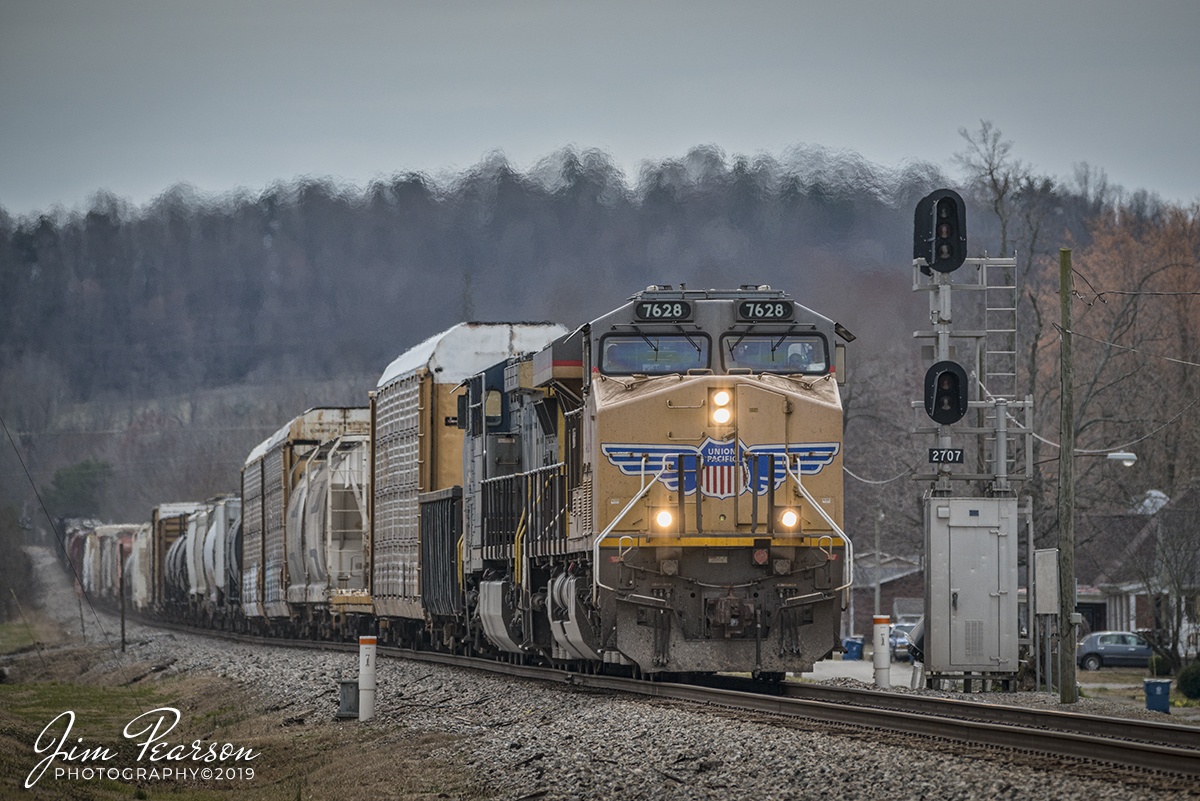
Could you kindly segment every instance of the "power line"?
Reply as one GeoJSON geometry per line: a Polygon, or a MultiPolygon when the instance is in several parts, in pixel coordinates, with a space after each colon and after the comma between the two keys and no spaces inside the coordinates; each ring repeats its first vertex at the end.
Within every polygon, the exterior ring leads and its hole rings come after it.
{"type": "MultiPolygon", "coordinates": [[[[76,569],[75,565],[71,562],[64,543],[60,537],[58,529],[49,513],[39,492],[21,457],[19,450],[1,414],[0,425],[4,430],[17,457],[53,533],[55,538],[76,581],[82,598],[87,601],[88,606],[92,613],[103,640],[113,654],[114,659],[121,663],[121,659],[108,633],[105,629],[76,569]]],[[[141,712],[145,711],[138,699],[132,687],[127,684],[136,707],[141,712]]],[[[127,666],[122,663],[122,671],[127,666]]]]}
{"type": "Polygon", "coordinates": [[[860,482],[873,485],[880,485],[887,484],[904,477],[908,475],[916,469],[920,462],[919,460],[902,473],[892,478],[884,480],[870,480],[859,476],[854,473],[847,467],[843,465],[844,472],[860,482]]]}
{"type": "Polygon", "coordinates": [[[1096,293],[1099,298],[1106,294],[1121,295],[1138,295],[1161,296],[1195,296],[1200,295],[1200,290],[1196,291],[1135,291],[1113,290],[1105,290],[1096,293]]]}
{"type": "Polygon", "coordinates": [[[1057,324],[1052,323],[1052,326],[1061,333],[1066,333],[1112,347],[1118,349],[1170,362],[1187,366],[1196,366],[1200,367],[1200,363],[1192,362],[1142,351],[1136,348],[1120,345],[1116,343],[1094,337],[1071,330],[1064,330],[1057,324]]]}
{"type": "MultiPolygon", "coordinates": [[[[1101,454],[1121,451],[1130,446],[1143,441],[1156,434],[1173,423],[1193,406],[1200,402],[1200,397],[1197,397],[1186,406],[1178,413],[1167,421],[1162,425],[1145,435],[1132,441],[1106,449],[1095,450],[1074,448],[1073,453],[1092,454],[1101,454]]],[[[1060,443],[1055,443],[1030,430],[1028,433],[1037,440],[1056,449],[1061,447],[1060,443]]],[[[1006,411],[1006,417],[1018,427],[1023,427],[1023,424],[1015,417],[1011,413],[1006,411]]],[[[983,392],[988,395],[989,399],[995,400],[995,398],[977,377],[976,380],[983,392]]],[[[1061,327],[1055,324],[1051,324],[1057,329],[1062,331],[1061,327]]],[[[1193,363],[1183,362],[1185,364],[1191,364],[1193,363]]],[[[1093,339],[1090,336],[1085,338],[1093,339]]],[[[1084,335],[1075,334],[1079,336],[1084,335]]]]}

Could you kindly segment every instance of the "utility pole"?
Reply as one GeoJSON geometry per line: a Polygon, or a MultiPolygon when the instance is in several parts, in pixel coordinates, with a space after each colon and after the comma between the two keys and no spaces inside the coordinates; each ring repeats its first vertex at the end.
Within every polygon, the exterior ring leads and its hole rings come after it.
{"type": "Polygon", "coordinates": [[[1075,447],[1073,386],[1073,360],[1071,294],[1071,249],[1060,249],[1061,374],[1060,439],[1058,520],[1059,568],[1059,600],[1058,629],[1060,696],[1060,703],[1077,703],[1074,624],[1075,605],[1074,532],[1074,479],[1073,462],[1075,447]]]}

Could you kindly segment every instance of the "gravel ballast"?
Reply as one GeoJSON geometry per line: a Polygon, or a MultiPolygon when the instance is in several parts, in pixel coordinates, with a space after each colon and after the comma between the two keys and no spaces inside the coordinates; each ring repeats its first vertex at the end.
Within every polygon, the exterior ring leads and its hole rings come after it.
{"type": "MultiPolygon", "coordinates": [[[[126,671],[130,678],[151,667],[138,681],[160,681],[165,677],[191,673],[219,676],[251,692],[268,709],[278,710],[282,725],[392,728],[456,735],[438,756],[476,771],[486,798],[708,799],[909,798],[948,799],[1010,798],[1072,799],[1197,798],[1200,792],[1177,780],[1149,776],[1105,774],[1087,766],[1032,764],[1020,756],[941,742],[826,727],[800,720],[606,693],[400,659],[380,659],[377,670],[376,718],[368,723],[337,721],[338,677],[355,678],[358,654],[241,644],[164,631],[137,623],[128,625],[129,646],[125,655],[113,654],[91,669],[95,672],[126,671]]],[[[32,549],[44,587],[44,612],[78,631],[79,611],[74,594],[46,549],[32,549]]],[[[1051,706],[1057,702],[1049,693],[952,697],[1051,706]]],[[[1091,698],[1073,711],[1141,716],[1145,711],[1091,698]]],[[[111,642],[120,636],[112,616],[101,616],[111,642]]],[[[27,654],[11,662],[19,678],[22,660],[38,658],[27,654]]],[[[98,625],[92,624],[88,640],[99,639],[98,625]]]]}

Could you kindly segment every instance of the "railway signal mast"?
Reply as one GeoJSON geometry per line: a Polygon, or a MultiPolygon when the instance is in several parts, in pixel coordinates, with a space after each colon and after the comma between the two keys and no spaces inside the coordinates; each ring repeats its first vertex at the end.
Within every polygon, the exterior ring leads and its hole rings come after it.
{"type": "Polygon", "coordinates": [[[1017,563],[1019,516],[1024,513],[1026,536],[1030,536],[1030,500],[1021,511],[1011,482],[1032,476],[1031,422],[1032,398],[1016,398],[1016,294],[1014,258],[967,258],[966,204],[954,190],[940,188],[918,202],[914,217],[913,290],[929,292],[931,331],[916,332],[913,337],[933,341],[921,349],[925,361],[933,362],[924,375],[923,402],[913,402],[936,426],[922,425],[919,414],[912,431],[936,436],[936,446],[927,450],[932,472],[920,472],[915,478],[932,482],[923,499],[926,549],[925,619],[916,637],[930,686],[944,679],[961,680],[968,692],[974,681],[1010,683],[1019,668],[1018,578],[1017,563]],[[984,299],[980,326],[970,330],[954,328],[952,294],[969,291],[984,299]],[[1015,439],[1024,439],[1025,466],[1020,475],[1011,470],[1015,439]],[[974,270],[973,280],[953,282],[954,273],[964,267],[974,270]],[[1023,411],[1023,422],[1013,415],[1023,411]]]}

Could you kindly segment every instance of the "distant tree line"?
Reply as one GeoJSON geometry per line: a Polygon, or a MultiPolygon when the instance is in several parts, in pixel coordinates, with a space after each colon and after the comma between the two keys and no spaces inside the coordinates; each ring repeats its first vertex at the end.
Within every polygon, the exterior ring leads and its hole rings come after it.
{"type": "MultiPolygon", "coordinates": [[[[1046,177],[1016,158],[996,127],[987,122],[964,136],[957,178],[926,162],[885,169],[849,153],[814,147],[749,158],[699,146],[680,158],[648,164],[631,180],[602,152],[565,149],[523,173],[497,154],[450,178],[405,173],[360,188],[307,178],[222,197],[206,197],[180,185],[140,208],[100,191],[85,209],[16,216],[0,209],[0,407],[41,486],[56,469],[92,458],[112,465],[105,511],[141,520],[150,503],[229,490],[248,447],[309,403],[363,402],[372,377],[408,346],[460,320],[551,320],[573,326],[593,318],[652,282],[696,288],[771,283],[856,332],[846,393],[846,466],[872,481],[892,478],[924,453],[908,433],[924,367],[910,333],[928,327],[925,299],[910,292],[913,208],[921,197],[941,185],[958,188],[967,199],[970,255],[1017,254],[1022,352],[1018,382],[1039,404],[1039,431],[1056,432],[1055,265],[1060,245],[1076,248],[1076,265],[1104,276],[1108,290],[1127,285],[1122,269],[1171,258],[1182,264],[1138,280],[1146,288],[1181,287],[1194,280],[1196,210],[1164,204],[1149,192],[1124,192],[1087,164],[1067,178],[1046,177]],[[106,412],[107,434],[60,438],[54,449],[39,446],[49,428],[68,429],[67,408],[128,406],[126,417],[106,412]],[[224,389],[205,415],[177,413],[154,400],[224,389]]],[[[1094,374],[1089,405],[1105,422],[1081,420],[1081,443],[1108,443],[1128,420],[1144,434],[1195,391],[1195,370],[1176,364],[1154,410],[1119,405],[1122,362],[1077,356],[1094,374]]],[[[872,531],[879,510],[890,514],[886,529],[920,537],[914,483],[906,478],[882,485],[847,479],[848,513],[858,531],[872,531]]],[[[1097,479],[1084,503],[1120,504],[1152,486],[1168,492],[1195,479],[1195,414],[1150,478],[1097,479]]],[[[1151,296],[1137,297],[1139,341],[1168,353],[1191,353],[1198,339],[1190,332],[1179,350],[1172,334],[1196,319],[1186,298],[1151,307],[1151,296]]],[[[1156,374],[1147,362],[1129,403],[1149,404],[1156,374]]],[[[1039,469],[1032,491],[1044,505],[1052,502],[1053,470],[1039,469]]],[[[1081,326],[1099,336],[1123,336],[1093,312],[1081,326]]],[[[0,501],[17,501],[21,482],[12,478],[0,501]]],[[[0,464],[7,479],[19,471],[10,453],[0,464]]]]}
{"type": "Polygon", "coordinates": [[[72,400],[86,400],[106,391],[141,397],[183,387],[225,385],[277,374],[327,376],[380,369],[405,346],[462,319],[548,319],[578,325],[651,282],[724,286],[746,282],[771,283],[823,301],[841,295],[829,281],[904,264],[911,204],[945,177],[929,164],[889,171],[848,156],[815,150],[793,153],[785,160],[729,158],[715,148],[697,148],[683,158],[646,167],[633,187],[604,153],[564,150],[524,175],[497,155],[443,184],[419,174],[406,174],[359,189],[311,179],[278,184],[262,192],[212,199],[179,185],[141,209],[101,191],[86,210],[14,218],[0,210],[0,370],[55,374],[72,400]]]}

